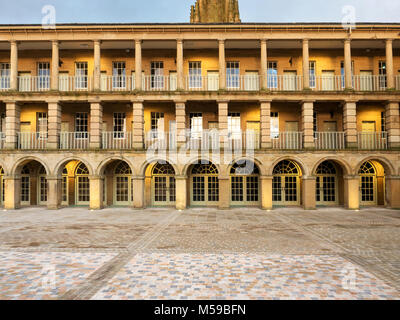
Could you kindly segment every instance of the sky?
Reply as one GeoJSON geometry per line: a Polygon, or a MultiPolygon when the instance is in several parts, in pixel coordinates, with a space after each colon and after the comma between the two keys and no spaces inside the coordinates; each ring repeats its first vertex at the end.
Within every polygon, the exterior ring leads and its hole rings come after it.
{"type": "MultiPolygon", "coordinates": [[[[45,14],[42,14],[42,8],[47,5],[52,5],[55,9],[56,23],[144,23],[189,22],[190,7],[196,0],[10,0],[0,0],[0,24],[40,24],[45,14]]],[[[239,0],[239,4],[242,22],[339,22],[351,16],[351,11],[343,12],[343,8],[347,6],[353,6],[355,11],[355,22],[400,22],[400,0],[258,0],[239,0]]]]}

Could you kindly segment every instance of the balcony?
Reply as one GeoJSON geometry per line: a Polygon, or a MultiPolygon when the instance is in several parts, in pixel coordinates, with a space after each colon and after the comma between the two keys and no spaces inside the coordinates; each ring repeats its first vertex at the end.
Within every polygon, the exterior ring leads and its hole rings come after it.
{"type": "Polygon", "coordinates": [[[387,88],[387,81],[386,76],[364,75],[356,75],[358,76],[353,76],[353,86],[355,91],[385,91],[387,88]]]}
{"type": "Polygon", "coordinates": [[[301,132],[281,132],[277,133],[273,133],[271,141],[272,143],[272,148],[274,149],[289,150],[301,150],[303,147],[303,133],[301,132]]]}
{"type": "Polygon", "coordinates": [[[114,91],[131,91],[135,90],[135,77],[133,76],[112,76],[102,75],[101,78],[101,91],[113,92],[114,91]]]}
{"type": "Polygon", "coordinates": [[[358,135],[358,149],[361,150],[384,150],[388,149],[388,141],[387,136],[388,138],[387,132],[359,132],[358,135]]]}
{"type": "Polygon", "coordinates": [[[50,77],[48,76],[21,76],[19,77],[18,78],[18,87],[20,92],[38,92],[49,91],[50,89],[50,77]]]}
{"type": "Polygon", "coordinates": [[[60,75],[59,80],[59,91],[67,92],[70,91],[92,91],[93,89],[93,77],[89,76],[78,76],[60,75]]]}
{"type": "Polygon", "coordinates": [[[127,150],[132,149],[133,145],[133,133],[131,132],[125,132],[119,131],[117,132],[103,132],[102,135],[102,149],[111,150],[127,150]]]}
{"type": "Polygon", "coordinates": [[[341,150],[345,149],[345,133],[343,132],[315,132],[314,134],[315,148],[318,150],[341,150]]]}
{"type": "Polygon", "coordinates": [[[0,91],[8,91],[10,88],[10,79],[9,75],[8,77],[6,76],[2,76],[4,77],[0,77],[0,91]]]}
{"type": "Polygon", "coordinates": [[[60,149],[63,150],[85,150],[89,148],[89,140],[90,134],[87,132],[61,132],[60,135],[60,149]]]}
{"type": "Polygon", "coordinates": [[[185,79],[185,89],[188,91],[218,91],[219,89],[219,75],[215,75],[211,76],[207,76],[186,76],[185,79]]]}
{"type": "Polygon", "coordinates": [[[47,148],[47,142],[48,138],[46,132],[20,132],[17,136],[17,149],[24,150],[43,150],[47,148]]]}
{"type": "Polygon", "coordinates": [[[146,149],[157,150],[171,150],[176,149],[177,146],[176,141],[176,133],[174,132],[166,132],[151,130],[152,131],[148,131],[145,135],[145,147],[146,149]]]}
{"type": "Polygon", "coordinates": [[[303,77],[298,75],[268,75],[267,80],[267,88],[272,91],[299,91],[303,90],[303,77]]]}

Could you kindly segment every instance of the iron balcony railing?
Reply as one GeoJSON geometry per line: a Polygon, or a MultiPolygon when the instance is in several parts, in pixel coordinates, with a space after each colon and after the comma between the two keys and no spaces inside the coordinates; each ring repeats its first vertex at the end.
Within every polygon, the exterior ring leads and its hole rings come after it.
{"type": "Polygon", "coordinates": [[[260,141],[260,132],[255,130],[245,130],[247,131],[243,131],[235,133],[229,133],[228,135],[228,139],[229,147],[233,150],[238,150],[242,149],[247,150],[256,150],[260,149],[261,146],[260,141]]]}
{"type": "Polygon", "coordinates": [[[345,133],[343,132],[316,132],[314,133],[315,141],[315,148],[318,150],[340,150],[345,149],[345,133]]]}
{"type": "Polygon", "coordinates": [[[173,75],[169,76],[148,76],[146,75],[142,77],[142,90],[147,91],[176,91],[177,89],[177,77],[173,75]]]}
{"type": "Polygon", "coordinates": [[[387,132],[359,132],[358,135],[358,149],[363,150],[384,150],[388,149],[388,145],[387,132]]]}
{"type": "Polygon", "coordinates": [[[115,150],[127,150],[132,149],[133,145],[133,132],[115,131],[113,132],[102,132],[102,149],[115,150]]]}
{"type": "Polygon", "coordinates": [[[114,91],[130,91],[135,90],[135,77],[133,76],[112,76],[102,75],[101,78],[101,91],[105,91],[109,92],[114,91]]]}
{"type": "Polygon", "coordinates": [[[260,89],[260,76],[258,75],[238,75],[236,76],[227,76],[226,81],[226,89],[230,91],[259,91],[260,89]]]}
{"type": "Polygon", "coordinates": [[[340,91],[344,90],[345,86],[345,79],[343,76],[331,75],[320,75],[318,76],[310,76],[310,89],[314,90],[315,91],[340,91]]]}
{"type": "Polygon", "coordinates": [[[303,77],[299,75],[268,75],[267,78],[267,88],[272,91],[301,91],[303,88],[303,77]]]}
{"type": "Polygon", "coordinates": [[[272,147],[273,149],[294,150],[299,150],[303,148],[303,133],[301,132],[278,132],[280,133],[276,133],[272,134],[272,147]]]}
{"type": "Polygon", "coordinates": [[[10,89],[10,77],[8,76],[1,76],[0,79],[0,91],[6,91],[10,89]]]}
{"type": "Polygon", "coordinates": [[[39,150],[46,149],[48,137],[47,136],[47,132],[19,132],[17,135],[17,149],[24,150],[39,150]]]}
{"type": "Polygon", "coordinates": [[[198,76],[190,75],[185,77],[185,90],[190,91],[218,91],[219,89],[219,75],[198,76]]]}
{"type": "Polygon", "coordinates": [[[176,141],[176,133],[174,132],[166,132],[154,130],[150,130],[152,131],[148,131],[145,135],[145,148],[148,149],[161,150],[176,149],[177,146],[176,141]]]}
{"type": "Polygon", "coordinates": [[[60,135],[60,149],[63,150],[84,150],[89,148],[89,139],[90,135],[89,132],[61,132],[60,135]]]}

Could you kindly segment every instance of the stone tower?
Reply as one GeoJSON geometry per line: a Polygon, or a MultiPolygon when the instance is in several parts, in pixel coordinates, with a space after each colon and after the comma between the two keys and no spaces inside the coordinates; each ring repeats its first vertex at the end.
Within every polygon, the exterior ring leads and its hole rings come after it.
{"type": "Polygon", "coordinates": [[[191,7],[191,15],[190,19],[191,23],[241,23],[239,12],[238,0],[196,0],[196,4],[191,7]]]}

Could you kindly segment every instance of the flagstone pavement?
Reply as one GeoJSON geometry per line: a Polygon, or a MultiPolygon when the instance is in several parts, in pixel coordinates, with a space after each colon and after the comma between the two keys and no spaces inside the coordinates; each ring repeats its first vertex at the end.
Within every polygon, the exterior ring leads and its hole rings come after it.
{"type": "Polygon", "coordinates": [[[343,300],[366,299],[400,299],[400,211],[378,208],[350,211],[339,208],[324,208],[312,211],[295,208],[266,211],[250,208],[242,208],[220,211],[216,209],[189,209],[181,212],[171,209],[134,210],[127,208],[110,208],[99,211],[91,211],[81,208],[66,208],[56,211],[49,211],[40,207],[0,212],[0,299],[84,299],[133,299],[137,300],[160,299],[234,299],[301,299],[339,299],[343,300]]]}

